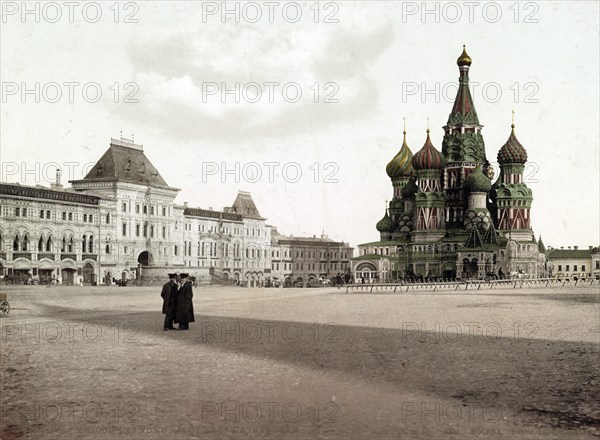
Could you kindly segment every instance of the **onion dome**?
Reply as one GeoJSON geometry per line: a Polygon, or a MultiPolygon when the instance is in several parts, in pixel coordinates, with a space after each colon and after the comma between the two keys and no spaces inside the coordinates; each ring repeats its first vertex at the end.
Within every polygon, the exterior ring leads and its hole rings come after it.
{"type": "Polygon", "coordinates": [[[412,175],[414,171],[412,165],[412,161],[413,155],[406,142],[406,130],[403,131],[404,137],[401,148],[394,158],[390,161],[386,167],[386,172],[391,179],[402,177],[408,177],[412,175]]]}
{"type": "Polygon", "coordinates": [[[527,160],[527,152],[519,141],[516,137],[514,127],[515,127],[514,123],[511,125],[512,129],[511,134],[508,139],[506,143],[502,146],[498,153],[497,157],[500,164],[507,164],[511,163],[520,164],[525,164],[527,160]]]}
{"type": "Polygon", "coordinates": [[[401,197],[404,199],[410,198],[414,198],[415,193],[418,191],[418,188],[415,181],[414,177],[411,177],[404,187],[402,188],[401,193],[401,197]]]}
{"type": "Polygon", "coordinates": [[[380,233],[391,232],[393,231],[393,221],[389,215],[387,209],[384,217],[376,224],[376,228],[380,233]]]}
{"type": "Polygon", "coordinates": [[[486,193],[490,191],[492,185],[490,180],[482,171],[479,164],[469,175],[465,180],[464,186],[467,191],[472,192],[479,192],[486,193]]]}
{"type": "Polygon", "coordinates": [[[432,145],[429,134],[430,130],[427,128],[427,138],[424,145],[414,156],[412,160],[412,165],[415,170],[429,170],[442,169],[444,162],[442,154],[432,145]]]}
{"type": "Polygon", "coordinates": [[[470,56],[466,53],[466,47],[467,46],[463,45],[463,51],[462,53],[457,60],[457,64],[459,67],[462,66],[470,66],[472,62],[472,60],[470,56]]]}

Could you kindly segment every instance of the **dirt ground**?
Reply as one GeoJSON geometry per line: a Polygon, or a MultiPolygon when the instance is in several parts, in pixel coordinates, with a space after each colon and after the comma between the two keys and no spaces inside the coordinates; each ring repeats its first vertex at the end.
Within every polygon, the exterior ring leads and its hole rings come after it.
{"type": "Polygon", "coordinates": [[[160,288],[112,287],[22,287],[0,288],[8,294],[12,313],[0,321],[0,439],[501,439],[587,439],[600,437],[599,287],[561,287],[487,291],[346,293],[336,289],[282,289],[196,288],[194,292],[195,321],[188,332],[163,331],[160,288]]]}

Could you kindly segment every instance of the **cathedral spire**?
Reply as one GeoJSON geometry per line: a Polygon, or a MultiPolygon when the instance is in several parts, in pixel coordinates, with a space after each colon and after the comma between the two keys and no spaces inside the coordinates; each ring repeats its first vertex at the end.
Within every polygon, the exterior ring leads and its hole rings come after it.
{"type": "Polygon", "coordinates": [[[460,74],[457,95],[450,115],[448,121],[448,125],[455,124],[467,124],[480,125],[471,94],[469,88],[469,80],[468,73],[472,60],[466,52],[466,48],[463,44],[463,51],[457,62],[460,74]]]}

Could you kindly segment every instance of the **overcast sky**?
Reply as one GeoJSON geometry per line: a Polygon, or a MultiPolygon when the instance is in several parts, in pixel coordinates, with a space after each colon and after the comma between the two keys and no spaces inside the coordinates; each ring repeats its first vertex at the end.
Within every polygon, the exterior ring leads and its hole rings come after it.
{"type": "Polygon", "coordinates": [[[529,156],[525,178],[533,192],[532,226],[548,246],[599,245],[599,2],[500,2],[452,3],[420,2],[227,3],[228,15],[221,2],[134,2],[28,3],[28,14],[21,2],[1,2],[1,156],[3,181],[48,185],[57,163],[63,170],[64,179],[78,179],[108,148],[111,137],[135,137],[169,185],[182,189],[176,202],[217,210],[232,203],[239,189],[250,191],[261,214],[283,234],[318,235],[323,229],[331,238],[357,244],[379,239],[376,226],[393,191],[384,169],[402,144],[403,117],[407,119],[408,143],[414,153],[422,147],[429,117],[433,144],[441,150],[443,131],[455,95],[458,72],[456,61],[465,43],[473,62],[470,72],[474,102],[482,125],[488,159],[495,163],[498,151],[510,134],[511,110],[515,109],[516,133],[529,156]]]}

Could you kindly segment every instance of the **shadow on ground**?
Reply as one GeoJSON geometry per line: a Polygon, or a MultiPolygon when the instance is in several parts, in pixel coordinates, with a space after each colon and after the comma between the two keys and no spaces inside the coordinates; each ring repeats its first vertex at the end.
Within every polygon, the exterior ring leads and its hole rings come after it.
{"type": "MultiPolygon", "coordinates": [[[[468,328],[447,326],[436,329],[424,329],[409,325],[402,329],[392,329],[332,324],[269,320],[259,320],[197,314],[188,332],[163,332],[162,327],[163,316],[158,312],[142,312],[125,315],[116,310],[118,320],[135,323],[139,339],[145,334],[155,337],[172,337],[193,347],[201,345],[216,351],[233,351],[239,354],[289,363],[325,372],[339,371],[353,376],[362,381],[383,384],[391,390],[421,392],[444,399],[457,399],[464,405],[497,406],[514,410],[517,418],[522,421],[569,429],[585,427],[600,429],[600,383],[598,359],[600,352],[598,345],[591,343],[580,343],[529,338],[526,330],[517,336],[513,333],[501,335],[502,331],[492,325],[468,328]]],[[[69,315],[82,315],[86,310],[48,306],[46,316],[58,316],[69,321],[69,315]]],[[[78,318],[73,320],[105,326],[115,322],[115,316],[106,315],[98,318],[78,318]]]]}

